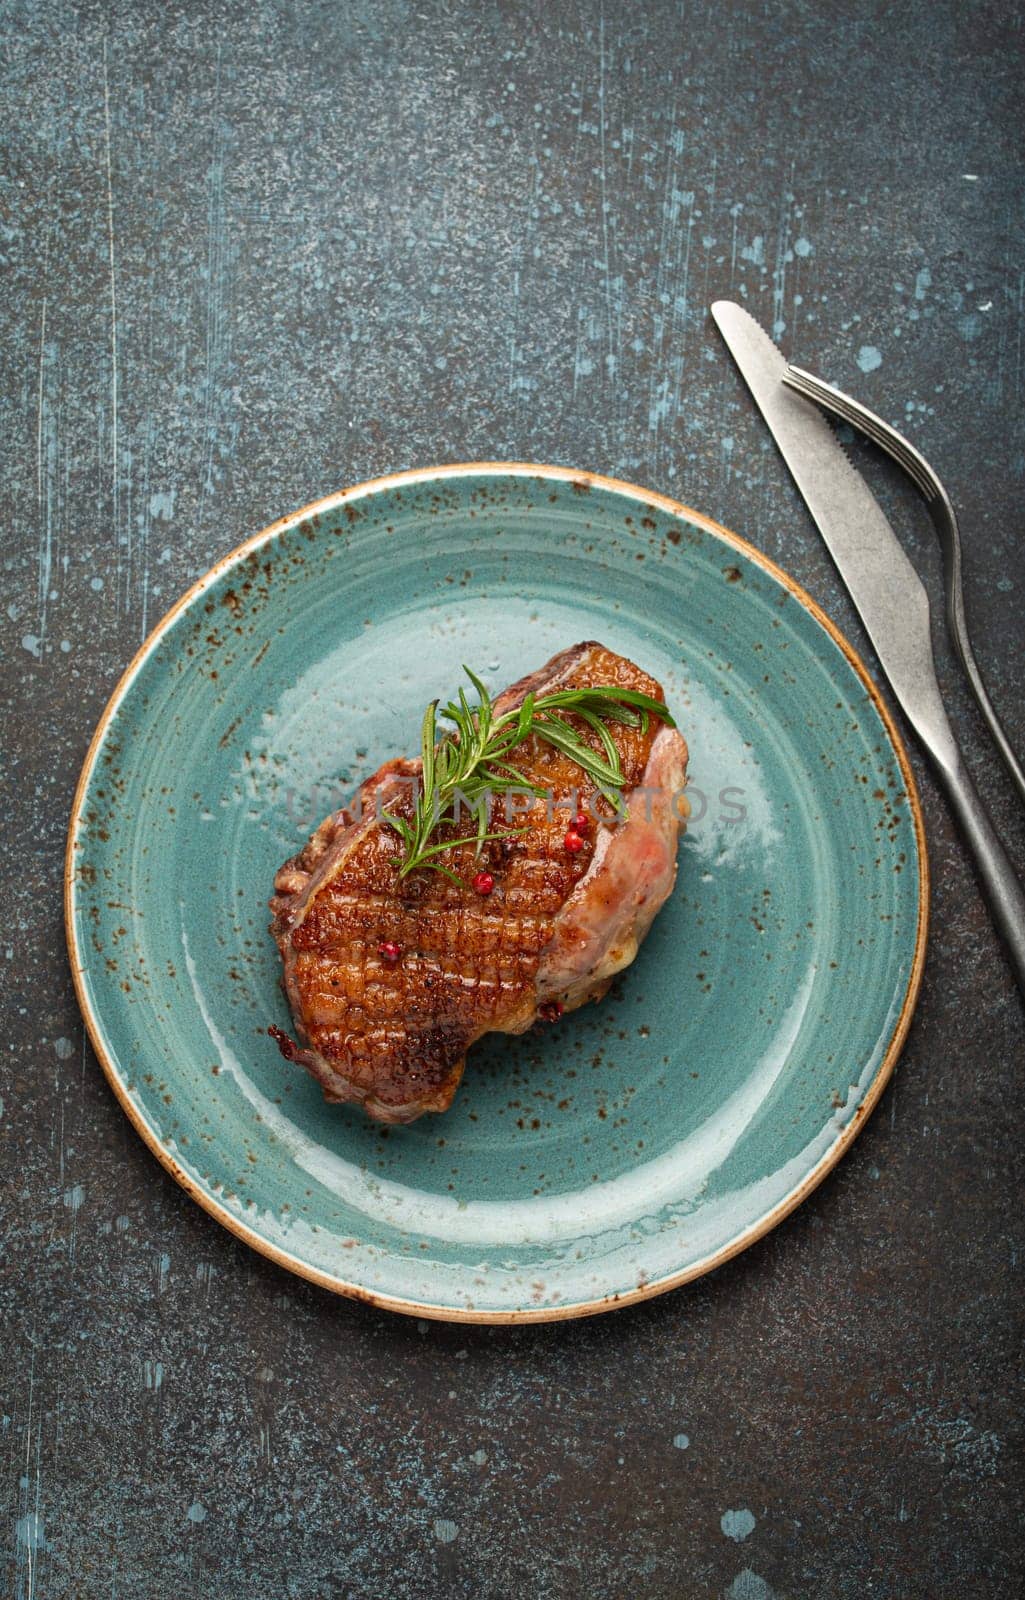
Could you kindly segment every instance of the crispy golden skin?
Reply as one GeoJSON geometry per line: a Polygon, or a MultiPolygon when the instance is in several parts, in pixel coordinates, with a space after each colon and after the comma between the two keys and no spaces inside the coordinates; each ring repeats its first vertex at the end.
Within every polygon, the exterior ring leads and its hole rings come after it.
{"type": "MultiPolygon", "coordinates": [[[[543,1013],[575,1007],[604,993],[614,972],[628,964],[673,884],[687,752],[682,736],[653,719],[646,730],[609,725],[621,757],[630,820],[618,823],[595,821],[585,830],[583,849],[573,855],[564,846],[575,797],[604,816],[610,812],[579,765],[536,738],[517,750],[516,767],[555,801],[521,799],[512,825],[524,831],[485,845],[479,859],[468,845],[444,858],[462,884],[425,869],[400,880],[393,862],[402,849],[397,834],[376,815],[383,806],[410,814],[419,761],[389,761],[362,788],[358,805],[330,816],[276,876],[272,930],[283,958],[285,986],[300,1044],[272,1028],[285,1057],[299,1061],[319,1080],[329,1101],[358,1101],[371,1116],[386,1122],[409,1122],[424,1112],[446,1110],[461,1077],[467,1048],[486,1031],[522,1032],[543,1013]],[[494,892],[483,898],[471,885],[482,868],[494,874],[494,892]],[[642,804],[630,806],[630,793],[643,785],[652,788],[642,804]],[[378,949],[383,942],[397,945],[400,958],[389,961],[378,949]]],[[[529,691],[615,684],[662,698],[660,684],[624,658],[588,641],[563,652],[498,698],[498,712],[519,703],[529,691]]]]}

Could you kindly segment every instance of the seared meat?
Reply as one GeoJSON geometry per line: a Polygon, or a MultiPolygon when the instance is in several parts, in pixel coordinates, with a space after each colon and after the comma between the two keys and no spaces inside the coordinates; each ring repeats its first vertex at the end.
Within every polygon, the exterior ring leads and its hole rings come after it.
{"type": "MultiPolygon", "coordinates": [[[[331,1101],[357,1101],[378,1121],[403,1123],[449,1106],[462,1074],[467,1047],[487,1031],[515,1033],[604,995],[614,974],[630,963],[675,882],[677,837],[683,816],[687,747],[679,733],[652,718],[646,730],[609,723],[622,765],[627,820],[618,822],[579,764],[535,737],[516,750],[516,767],[549,798],[519,798],[511,826],[525,831],[484,844],[480,859],[469,844],[455,848],[444,860],[462,881],[459,885],[434,870],[418,869],[401,881],[394,865],[402,841],[378,815],[385,808],[410,816],[420,760],[391,760],[363,785],[356,804],[325,819],[300,853],[279,870],[270,906],[299,1044],[272,1028],[283,1054],[311,1071],[331,1101]],[[590,806],[598,818],[583,830],[584,847],[571,854],[564,842],[575,809],[590,806]],[[482,868],[493,874],[494,890],[484,898],[471,885],[482,868]]],[[[534,693],[563,688],[615,685],[663,698],[657,682],[621,656],[589,641],[568,649],[497,698],[496,715],[534,693]]]]}

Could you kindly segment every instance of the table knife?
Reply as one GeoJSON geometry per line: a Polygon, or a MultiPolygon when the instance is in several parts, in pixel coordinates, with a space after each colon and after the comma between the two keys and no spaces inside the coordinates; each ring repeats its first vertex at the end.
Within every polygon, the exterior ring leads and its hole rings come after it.
{"type": "Polygon", "coordinates": [[[788,364],[767,334],[741,305],[720,300],[710,307],[715,321],[824,540],[866,630],[892,692],[925,749],[973,854],[995,923],[1005,943],[1019,988],[1025,997],[1025,894],[969,775],[946,714],[937,679],[932,648],[929,600],[923,585],[869,487],[847,457],[828,422],[814,404],[783,385],[788,364]]]}

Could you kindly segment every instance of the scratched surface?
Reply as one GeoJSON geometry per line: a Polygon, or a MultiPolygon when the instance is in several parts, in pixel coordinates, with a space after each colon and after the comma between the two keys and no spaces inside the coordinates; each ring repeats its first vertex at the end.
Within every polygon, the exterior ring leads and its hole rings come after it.
{"type": "MultiPolygon", "coordinates": [[[[121,1116],[83,1037],[64,960],[59,892],[66,813],[91,729],[123,665],[177,593],[243,536],[309,499],[389,469],[453,459],[527,457],[605,470],[676,494],[742,532],[786,565],[862,644],[862,635],[706,316],[715,296],[741,297],[793,352],[901,423],[943,470],[969,532],[969,603],[984,669],[1017,747],[1025,746],[1022,526],[1025,190],[1020,153],[1021,5],[928,0],[893,7],[808,0],[460,5],[439,1],[3,4],[4,168],[0,183],[2,393],[4,997],[0,1135],[0,1588],[20,1600],[553,1596],[853,1600],[1012,1595],[1025,1573],[1019,1489],[1022,1014],[961,847],[918,754],[935,874],[933,937],[922,1002],[898,1076],[848,1160],[781,1230],[707,1281],[613,1318],[522,1332],[420,1325],[333,1300],[249,1253],[194,1207],[157,1166],[121,1116]]],[[[1019,864],[1025,868],[1025,828],[941,640],[939,658],[958,732],[1019,864]]],[[[869,467],[935,596],[939,561],[924,515],[894,476],[869,467]]]]}

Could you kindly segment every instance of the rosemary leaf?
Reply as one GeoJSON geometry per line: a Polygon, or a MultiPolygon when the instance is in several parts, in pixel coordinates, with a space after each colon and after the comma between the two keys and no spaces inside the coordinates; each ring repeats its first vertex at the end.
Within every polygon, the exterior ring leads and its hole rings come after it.
{"type": "Polygon", "coordinates": [[[472,844],[478,853],[484,844],[525,830],[489,830],[490,802],[496,796],[520,789],[542,798],[546,791],[526,778],[509,756],[532,736],[542,740],[580,766],[615,810],[621,810],[624,780],[619,752],[608,726],[609,722],[647,730],[652,715],[671,728],[676,724],[663,703],[643,693],[613,685],[557,690],[539,696],[531,690],[519,706],[497,715],[485,684],[469,667],[463,668],[479,700],[476,708],[471,707],[464,688],[439,712],[439,700],[428,704],[421,729],[421,781],[411,818],[386,810],[381,819],[399,835],[405,854],[394,861],[401,878],[420,867],[438,871],[458,884],[463,881],[437,858],[447,851],[472,844]],[[439,842],[434,836],[441,825],[454,823],[465,806],[476,826],[474,834],[439,842]],[[597,739],[602,751],[596,751],[582,730],[558,713],[569,712],[597,739]],[[438,737],[438,716],[452,724],[452,731],[438,737]]]}

